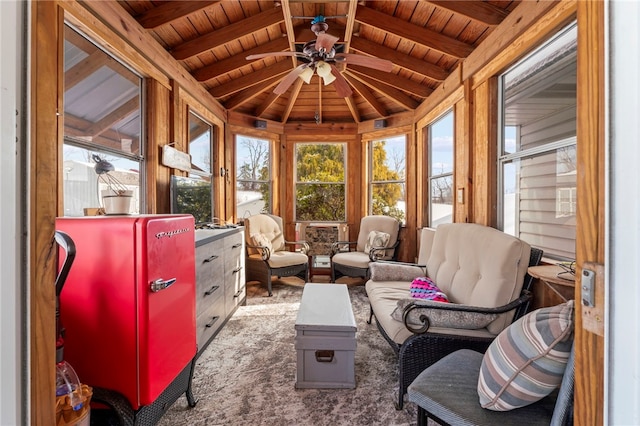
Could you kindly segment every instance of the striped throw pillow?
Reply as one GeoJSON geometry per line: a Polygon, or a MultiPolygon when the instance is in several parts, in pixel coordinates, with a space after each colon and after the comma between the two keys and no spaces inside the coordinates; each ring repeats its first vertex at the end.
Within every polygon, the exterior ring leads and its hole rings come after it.
{"type": "Polygon", "coordinates": [[[538,309],[524,316],[501,332],[492,343],[484,355],[478,381],[478,392],[480,405],[484,408],[496,411],[507,411],[531,404],[545,397],[560,385],[569,356],[573,340],[574,318],[574,300],[556,306],[538,309]]]}

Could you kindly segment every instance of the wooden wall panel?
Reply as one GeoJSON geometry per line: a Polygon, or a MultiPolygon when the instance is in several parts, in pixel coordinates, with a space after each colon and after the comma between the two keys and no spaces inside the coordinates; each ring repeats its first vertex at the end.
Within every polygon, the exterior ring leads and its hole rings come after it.
{"type": "Polygon", "coordinates": [[[162,213],[170,213],[170,168],[161,164],[162,147],[170,142],[170,91],[158,82],[147,78],[145,91],[146,99],[145,105],[146,147],[145,157],[146,173],[146,199],[147,203],[146,212],[151,214],[162,213]]]}
{"type": "Polygon", "coordinates": [[[29,233],[29,267],[30,349],[29,380],[31,426],[49,426],[55,424],[55,344],[56,340],[55,309],[55,278],[57,271],[57,246],[54,242],[55,218],[62,209],[60,196],[62,157],[62,137],[63,117],[57,113],[63,110],[62,99],[62,89],[63,15],[56,2],[32,2],[31,17],[32,36],[31,41],[31,123],[30,134],[29,207],[28,215],[29,233]]]}
{"type": "MultiPolygon", "coordinates": [[[[577,216],[576,255],[577,265],[576,300],[580,300],[580,282],[582,266],[586,262],[594,262],[604,264],[605,256],[605,156],[604,152],[605,140],[605,67],[604,60],[606,52],[605,39],[605,2],[580,2],[577,9],[578,25],[578,50],[577,99],[578,103],[577,132],[577,216]]],[[[605,389],[604,370],[605,337],[587,331],[583,328],[582,305],[576,304],[576,342],[575,425],[604,425],[604,393],[605,389]]]]}
{"type": "Polygon", "coordinates": [[[473,100],[471,93],[469,81],[465,81],[465,98],[456,103],[454,109],[455,142],[454,151],[455,160],[454,181],[454,222],[473,222],[472,207],[473,198],[471,173],[472,169],[472,162],[471,137],[473,133],[473,120],[471,120],[471,116],[473,109],[473,100]],[[458,199],[459,191],[462,191],[462,200],[458,199]]]}
{"type": "Polygon", "coordinates": [[[473,92],[474,112],[473,120],[474,124],[472,142],[473,170],[472,174],[473,208],[473,222],[489,226],[496,226],[496,169],[497,147],[496,133],[497,97],[497,78],[492,78],[477,87],[473,92]]]}

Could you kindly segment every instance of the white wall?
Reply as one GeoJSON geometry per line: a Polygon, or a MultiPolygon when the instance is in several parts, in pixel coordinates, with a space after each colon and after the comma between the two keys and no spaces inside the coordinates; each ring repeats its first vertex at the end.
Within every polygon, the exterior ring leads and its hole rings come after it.
{"type": "Polygon", "coordinates": [[[24,144],[25,140],[20,133],[24,130],[24,114],[22,102],[24,98],[22,79],[26,74],[23,70],[23,61],[24,13],[27,3],[10,0],[0,2],[0,178],[0,197],[1,201],[0,217],[0,278],[0,340],[2,348],[0,352],[0,425],[18,425],[26,423],[22,413],[27,380],[23,374],[26,366],[23,347],[26,341],[23,325],[28,317],[22,308],[24,304],[23,291],[24,287],[21,275],[21,251],[23,246],[20,233],[20,194],[25,192],[19,190],[19,146],[24,144]]]}
{"type": "Polygon", "coordinates": [[[640,20],[640,2],[628,0],[616,0],[607,2],[610,15],[608,33],[609,37],[609,94],[608,98],[609,116],[609,180],[607,265],[609,269],[609,303],[606,363],[608,369],[605,395],[607,410],[605,420],[612,425],[640,425],[640,221],[640,87],[638,80],[640,73],[640,32],[637,25],[640,20]]]}

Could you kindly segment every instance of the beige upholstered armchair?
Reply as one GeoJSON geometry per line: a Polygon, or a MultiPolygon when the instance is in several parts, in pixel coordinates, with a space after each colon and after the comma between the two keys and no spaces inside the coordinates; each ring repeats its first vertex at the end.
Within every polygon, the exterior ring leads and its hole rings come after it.
{"type": "Polygon", "coordinates": [[[283,277],[296,276],[307,282],[308,278],[308,258],[307,253],[309,248],[306,242],[302,241],[289,242],[284,239],[282,217],[268,214],[259,214],[244,219],[247,256],[247,281],[259,281],[267,285],[268,295],[272,296],[272,276],[283,277]]]}
{"type": "Polygon", "coordinates": [[[350,242],[346,241],[339,241],[333,244],[331,250],[331,283],[343,276],[369,278],[369,263],[376,260],[395,260],[397,256],[396,249],[399,243],[399,237],[400,222],[393,217],[381,215],[364,216],[361,220],[359,233],[357,241],[350,242]]]}

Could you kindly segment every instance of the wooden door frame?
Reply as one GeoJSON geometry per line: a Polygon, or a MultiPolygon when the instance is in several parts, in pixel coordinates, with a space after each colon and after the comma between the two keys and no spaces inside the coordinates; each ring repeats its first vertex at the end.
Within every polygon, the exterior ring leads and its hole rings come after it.
{"type": "MultiPolygon", "coordinates": [[[[584,327],[588,322],[582,317],[587,311],[580,303],[581,272],[585,261],[605,265],[605,117],[605,1],[579,1],[577,8],[578,36],[577,83],[577,193],[576,258],[578,269],[576,276],[576,326],[575,331],[576,365],[574,422],[578,425],[604,425],[604,364],[605,342],[604,331],[600,334],[588,331],[584,327]]],[[[599,298],[597,307],[604,309],[604,298],[599,298]]]]}

